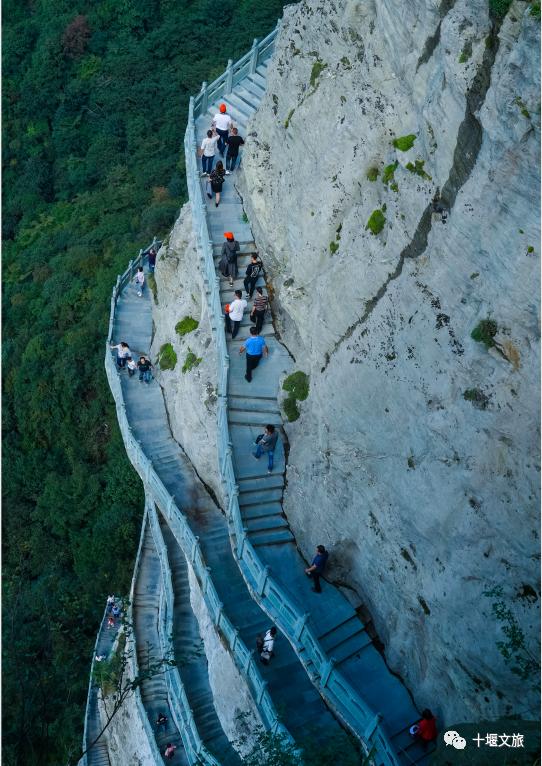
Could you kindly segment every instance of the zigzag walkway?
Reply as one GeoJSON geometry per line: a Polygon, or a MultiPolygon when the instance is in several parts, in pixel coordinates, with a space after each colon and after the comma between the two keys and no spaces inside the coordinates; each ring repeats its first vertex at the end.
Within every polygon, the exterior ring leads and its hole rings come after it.
{"type": "MultiPolygon", "coordinates": [[[[113,629],[107,629],[107,614],[104,612],[94,651],[88,697],[84,743],[85,748],[95,741],[103,727],[100,719],[98,705],[98,695],[100,691],[99,685],[93,682],[92,674],[95,667],[95,656],[104,656],[108,659],[118,631],[118,625],[113,629]]],[[[110,766],[110,761],[106,738],[102,736],[91,748],[81,762],[87,766],[110,766]]]]}
{"type": "MultiPolygon", "coordinates": [[[[382,724],[394,749],[404,764],[425,764],[430,756],[408,733],[409,726],[420,717],[409,694],[399,678],[391,673],[374,645],[357,613],[340,591],[330,584],[324,583],[322,595],[313,593],[304,572],[306,563],[301,556],[282,508],[285,468],[284,451],[279,443],[272,475],[268,476],[265,455],[258,463],[251,455],[255,438],[269,422],[280,428],[282,421],[277,402],[279,377],[290,369],[291,362],[284,348],[275,338],[272,324],[267,320],[262,331],[269,349],[269,357],[262,360],[249,384],[245,379],[245,358],[238,353],[243,340],[247,338],[250,324],[247,310],[236,339],[227,341],[230,362],[228,388],[228,419],[235,474],[239,489],[239,503],[244,524],[261,560],[271,568],[270,574],[299,606],[300,613],[310,612],[312,625],[325,652],[334,661],[334,665],[371,708],[383,716],[382,724]]],[[[239,260],[239,277],[232,288],[221,278],[221,305],[232,301],[234,289],[243,289],[243,276],[251,253],[256,252],[250,227],[243,214],[242,201],[234,187],[236,171],[225,180],[220,206],[216,209],[214,199],[207,201],[207,219],[216,266],[219,260],[225,231],[231,230],[242,245],[239,260]]],[[[196,122],[198,147],[220,103],[224,101],[242,136],[247,137],[247,123],[256,110],[264,92],[268,61],[236,85],[231,94],[222,96],[196,122]]],[[[315,540],[315,545],[327,541],[315,540]]]]}
{"type": "MultiPolygon", "coordinates": [[[[160,561],[153,540],[148,520],[147,520],[142,544],[139,568],[136,579],[133,600],[133,626],[138,666],[141,673],[147,667],[147,663],[152,664],[161,658],[161,652],[158,628],[160,593],[162,589],[160,561]]],[[[165,751],[166,744],[170,742],[176,746],[175,761],[185,766],[189,766],[189,761],[185,753],[181,737],[175,723],[169,704],[168,692],[164,675],[161,671],[141,683],[141,698],[161,753],[165,751]],[[159,712],[165,714],[168,719],[166,727],[155,727],[159,712]]]]}
{"type": "Polygon", "coordinates": [[[174,654],[199,734],[207,747],[223,766],[238,766],[240,760],[224,732],[215,709],[208,673],[207,660],[203,648],[197,620],[190,604],[190,589],[187,564],[184,554],[164,519],[159,514],[159,521],[162,534],[167,549],[172,578],[174,597],[173,632],[173,644],[174,654]]]}
{"type": "MultiPolygon", "coordinates": [[[[130,379],[125,371],[120,376],[126,415],[134,437],[139,441],[146,456],[152,460],[154,470],[179,508],[183,510],[194,534],[199,536],[201,549],[223,607],[223,611],[238,629],[240,638],[250,647],[254,646],[255,637],[269,626],[269,619],[263,611],[252,599],[232,555],[226,519],[203,488],[192,467],[171,433],[166,409],[160,386],[155,380],[149,385],[138,382],[137,375],[130,379]]],[[[266,667],[260,666],[261,673],[267,682],[270,695],[285,725],[294,738],[302,738],[313,730],[324,740],[341,729],[312,685],[289,642],[281,636],[276,644],[276,658],[266,667]]],[[[127,286],[118,298],[113,325],[113,342],[127,341],[133,352],[149,354],[152,332],[151,298],[147,289],[142,298],[138,298],[133,287],[127,286]]]]}

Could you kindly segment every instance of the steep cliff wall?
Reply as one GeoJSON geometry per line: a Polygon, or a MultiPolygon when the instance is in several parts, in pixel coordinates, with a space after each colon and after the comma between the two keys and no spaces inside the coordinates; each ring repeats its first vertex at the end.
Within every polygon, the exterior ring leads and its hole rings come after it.
{"type": "Polygon", "coordinates": [[[372,613],[391,667],[405,677],[420,704],[429,704],[449,720],[476,719],[532,709],[533,693],[506,666],[495,645],[503,637],[484,592],[497,585],[532,643],[538,635],[538,403],[539,143],[540,139],[539,26],[527,3],[515,0],[499,31],[492,27],[485,0],[304,1],[287,9],[263,103],[251,122],[239,187],[274,287],[277,323],[298,367],[310,374],[311,388],[300,419],[289,427],[290,450],[285,510],[302,548],[309,555],[316,542],[331,545],[334,564],[330,575],[356,589],[372,613]],[[489,348],[471,338],[471,330],[490,317],[498,328],[489,348]],[[391,140],[411,134],[416,137],[409,151],[400,151],[391,140]],[[379,234],[365,228],[376,209],[385,223],[379,234]],[[447,222],[430,209],[438,187],[447,222]]]}
{"type": "Polygon", "coordinates": [[[153,307],[154,335],[151,351],[154,363],[163,345],[170,343],[176,352],[177,362],[173,370],[161,370],[157,366],[155,373],[162,387],[174,437],[184,449],[202,480],[221,498],[221,486],[219,482],[216,452],[216,349],[213,342],[195,239],[192,229],[189,205],[184,205],[167,242],[160,250],[155,271],[156,297],[153,307]],[[188,316],[199,323],[197,328],[181,336],[175,327],[188,316]],[[195,356],[196,364],[182,371],[190,352],[195,356]]]}

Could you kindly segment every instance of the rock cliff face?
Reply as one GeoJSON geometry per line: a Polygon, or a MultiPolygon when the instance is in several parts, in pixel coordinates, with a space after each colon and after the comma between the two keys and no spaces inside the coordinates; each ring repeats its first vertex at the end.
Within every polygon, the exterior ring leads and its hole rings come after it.
{"type": "Polygon", "coordinates": [[[155,273],[156,285],[156,297],[153,307],[154,334],[151,352],[154,364],[163,345],[171,344],[178,359],[173,370],[156,370],[156,375],[162,387],[174,437],[184,449],[202,480],[220,497],[221,487],[219,482],[216,453],[216,350],[212,338],[195,239],[192,229],[189,205],[184,205],[167,243],[160,249],[155,273]],[[199,322],[196,329],[181,336],[175,326],[187,317],[199,322]],[[195,363],[185,366],[190,353],[194,355],[195,363]]]}
{"type": "Polygon", "coordinates": [[[274,288],[276,323],[299,368],[310,374],[310,393],[299,420],[287,428],[290,446],[285,512],[306,555],[321,541],[333,549],[331,577],[356,589],[371,612],[392,668],[404,677],[420,705],[429,705],[448,721],[533,711],[534,693],[509,670],[496,646],[504,635],[484,592],[498,585],[534,651],[538,630],[538,449],[539,143],[540,139],[539,24],[526,2],[514,1],[499,30],[492,25],[485,0],[304,1],[287,9],[263,101],[251,124],[239,187],[274,288]],[[486,319],[485,326],[487,346],[470,335],[486,319]],[[435,194],[447,219],[431,208],[435,194]]]}

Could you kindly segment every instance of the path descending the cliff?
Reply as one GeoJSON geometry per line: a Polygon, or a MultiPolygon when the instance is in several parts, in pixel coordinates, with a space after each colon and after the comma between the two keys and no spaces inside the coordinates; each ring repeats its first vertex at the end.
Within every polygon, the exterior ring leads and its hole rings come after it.
{"type": "MultiPolygon", "coordinates": [[[[98,696],[100,689],[98,684],[92,683],[88,702],[86,747],[96,740],[103,728],[100,718],[98,706],[98,696]]],[[[118,630],[119,620],[114,629],[107,629],[107,615],[103,616],[96,647],[96,655],[108,658],[115,641],[118,630]]],[[[87,766],[110,766],[110,761],[106,737],[102,736],[91,748],[87,754],[87,766]]]]}
{"type": "MultiPolygon", "coordinates": [[[[140,564],[135,585],[133,607],[133,625],[139,671],[144,670],[148,662],[153,663],[160,659],[161,655],[158,627],[158,618],[161,587],[160,583],[161,575],[160,562],[151,533],[149,522],[147,521],[141,552],[140,564]]],[[[181,737],[169,706],[167,685],[163,673],[159,673],[141,683],[141,698],[157,743],[162,754],[168,742],[176,746],[175,762],[186,766],[190,763],[185,753],[181,737]],[[161,712],[169,718],[165,727],[156,728],[156,721],[161,712]]],[[[163,757],[164,764],[169,761],[163,757]]]]}
{"type": "MultiPolygon", "coordinates": [[[[306,564],[299,551],[282,507],[286,465],[282,440],[277,446],[272,474],[268,476],[266,455],[257,462],[252,455],[256,437],[269,422],[281,429],[282,419],[277,401],[280,377],[291,370],[292,362],[284,346],[275,338],[273,326],[268,318],[262,330],[270,353],[254,371],[252,383],[245,381],[245,357],[238,352],[248,334],[250,304],[236,339],[227,336],[230,367],[228,386],[228,418],[241,513],[251,541],[263,561],[271,567],[271,575],[298,604],[301,612],[308,611],[322,646],[349,682],[374,711],[382,714],[384,727],[393,746],[404,764],[426,764],[431,756],[409,736],[408,727],[420,717],[409,694],[399,678],[391,673],[373,643],[356,611],[339,590],[325,581],[321,595],[311,591],[312,582],[303,574],[306,564]]],[[[242,201],[233,184],[237,171],[226,177],[220,205],[216,209],[214,197],[207,201],[207,215],[216,267],[219,261],[225,231],[232,231],[240,243],[239,276],[232,287],[221,277],[221,305],[233,300],[235,288],[243,290],[243,278],[251,253],[257,252],[250,226],[245,220],[242,201]]],[[[241,135],[250,141],[247,126],[264,93],[267,68],[266,62],[234,88],[234,92],[216,102],[196,121],[197,137],[200,144],[220,103],[224,102],[241,135]]],[[[261,277],[258,283],[265,288],[265,281],[261,277]]],[[[250,128],[257,130],[257,123],[250,128]]]]}
{"type": "Polygon", "coordinates": [[[187,563],[183,552],[163,517],[158,514],[161,531],[167,548],[168,559],[171,570],[174,599],[173,622],[173,643],[174,655],[199,734],[208,749],[223,766],[238,766],[240,759],[223,730],[215,708],[208,672],[207,658],[203,649],[198,623],[190,603],[190,588],[187,563]]]}
{"type": "MultiPolygon", "coordinates": [[[[201,549],[226,615],[239,630],[240,637],[249,648],[255,647],[255,637],[270,626],[269,618],[251,597],[231,552],[228,528],[225,516],[213,501],[197,476],[186,455],[172,436],[162,390],[154,379],[151,384],[139,383],[137,375],[130,379],[126,372],[121,372],[121,383],[128,421],[146,456],[152,460],[154,469],[181,512],[185,515],[194,534],[200,538],[201,549]]],[[[268,684],[268,691],[285,725],[296,740],[313,732],[324,740],[340,730],[340,726],[329,711],[311,682],[297,656],[287,640],[279,635],[275,648],[276,656],[268,666],[260,666],[262,675],[268,684]]],[[[149,354],[152,336],[151,292],[146,288],[142,298],[138,297],[135,289],[131,284],[123,291],[118,300],[113,331],[114,342],[127,341],[134,354],[149,354]]]]}

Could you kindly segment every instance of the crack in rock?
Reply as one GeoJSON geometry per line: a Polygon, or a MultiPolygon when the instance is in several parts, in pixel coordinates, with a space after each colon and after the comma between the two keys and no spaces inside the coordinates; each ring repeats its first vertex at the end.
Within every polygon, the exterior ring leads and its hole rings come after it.
{"type": "MultiPolygon", "coordinates": [[[[499,46],[498,27],[494,25],[490,31],[491,45],[486,46],[481,63],[466,94],[466,103],[465,116],[458,130],[452,166],[448,178],[443,187],[440,199],[445,207],[451,212],[459,191],[469,178],[478,157],[482,142],[483,130],[480,121],[476,115],[483,103],[490,86],[492,69],[499,46]]],[[[364,313],[346,331],[325,356],[325,362],[320,373],[325,372],[332,355],[337,351],[344,341],[351,337],[356,328],[366,322],[387,290],[389,284],[400,276],[406,259],[416,259],[425,251],[432,224],[432,202],[423,211],[412,239],[402,251],[396,267],[372,298],[366,302],[364,313]]]]}
{"type": "Polygon", "coordinates": [[[456,0],[442,0],[439,10],[440,19],[434,34],[432,35],[426,40],[423,51],[418,60],[415,71],[417,72],[421,65],[427,63],[433,54],[440,41],[441,25],[444,18],[453,8],[455,6],[456,0]]]}

